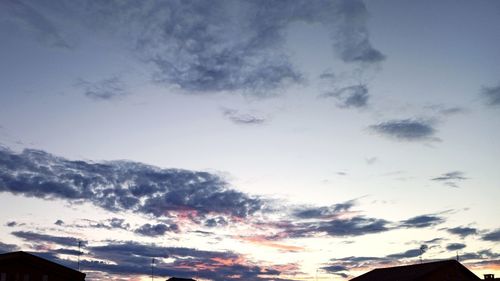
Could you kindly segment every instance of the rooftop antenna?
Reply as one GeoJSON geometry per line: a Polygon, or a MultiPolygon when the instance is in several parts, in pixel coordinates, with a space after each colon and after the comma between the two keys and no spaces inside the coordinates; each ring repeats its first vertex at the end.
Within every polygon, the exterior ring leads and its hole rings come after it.
{"type": "Polygon", "coordinates": [[[459,261],[460,261],[458,251],[456,253],[456,260],[459,261]]]}
{"type": "Polygon", "coordinates": [[[421,245],[420,249],[418,250],[420,250],[420,254],[419,259],[420,259],[420,263],[422,263],[422,257],[424,253],[425,253],[428,248],[428,246],[424,244],[425,245],[421,245]]]}
{"type": "Polygon", "coordinates": [[[81,253],[80,248],[81,250],[81,241],[78,241],[78,271],[80,271],[80,257],[81,253]]]}
{"type": "Polygon", "coordinates": [[[151,264],[151,280],[153,281],[154,279],[154,270],[155,260],[153,256],[151,264]]]}

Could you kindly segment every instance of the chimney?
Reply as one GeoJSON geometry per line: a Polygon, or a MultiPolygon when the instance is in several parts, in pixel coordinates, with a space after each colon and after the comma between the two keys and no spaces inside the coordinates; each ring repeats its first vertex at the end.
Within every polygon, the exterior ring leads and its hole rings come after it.
{"type": "Polygon", "coordinates": [[[494,280],[495,278],[494,279],[494,274],[484,274],[484,280],[494,280]]]}

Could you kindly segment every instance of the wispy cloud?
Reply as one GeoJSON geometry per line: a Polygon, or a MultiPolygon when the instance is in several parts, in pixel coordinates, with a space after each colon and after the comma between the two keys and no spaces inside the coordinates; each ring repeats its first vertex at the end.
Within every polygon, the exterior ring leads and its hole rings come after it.
{"type": "Polygon", "coordinates": [[[83,94],[87,97],[91,99],[98,100],[109,100],[118,98],[124,96],[128,94],[125,84],[119,77],[111,77],[111,78],[100,80],[96,82],[91,82],[84,79],[78,79],[75,86],[83,90],[83,94]]]}
{"type": "Polygon", "coordinates": [[[482,240],[494,242],[499,242],[500,240],[500,229],[495,229],[497,230],[491,231],[487,233],[482,236],[482,240]]]}
{"type": "Polygon", "coordinates": [[[466,227],[455,227],[453,228],[449,228],[446,230],[450,233],[455,234],[463,238],[464,238],[470,235],[474,235],[478,233],[478,231],[476,228],[466,227]]]}
{"type": "Polygon", "coordinates": [[[434,136],[436,131],[431,122],[422,120],[412,119],[401,119],[399,120],[393,120],[373,125],[372,124],[369,128],[376,133],[385,136],[398,140],[405,141],[416,141],[435,140],[434,136]]]}
{"type": "Polygon", "coordinates": [[[341,108],[359,108],[366,107],[368,103],[369,97],[368,93],[368,89],[366,85],[354,85],[340,88],[329,92],[327,92],[321,95],[323,97],[331,97],[337,99],[337,106],[341,108]]]}
{"type": "Polygon", "coordinates": [[[34,34],[34,35],[38,41],[49,46],[66,49],[71,49],[73,46],[65,39],[57,25],[38,8],[33,6],[34,2],[30,2],[26,3],[22,1],[14,0],[0,1],[0,10],[3,10],[2,14],[4,19],[8,21],[11,21],[34,34]]]}
{"type": "Polygon", "coordinates": [[[267,121],[266,118],[255,115],[248,113],[242,113],[238,111],[238,110],[226,108],[222,110],[223,116],[225,117],[231,121],[236,124],[245,125],[257,125],[265,123],[267,121]]]}
{"type": "Polygon", "coordinates": [[[440,176],[431,179],[431,180],[441,182],[448,186],[456,188],[459,187],[457,182],[463,181],[467,179],[462,171],[453,171],[451,172],[445,173],[440,176]]]}
{"type": "Polygon", "coordinates": [[[481,97],[488,106],[496,107],[500,107],[500,82],[497,86],[485,87],[482,88],[480,94],[481,97]]]}
{"type": "Polygon", "coordinates": [[[417,228],[421,228],[433,226],[445,222],[445,219],[439,216],[435,215],[421,215],[419,216],[413,217],[406,220],[401,221],[401,226],[404,227],[417,228]]]}
{"type": "Polygon", "coordinates": [[[78,245],[79,242],[83,242],[79,239],[74,237],[62,236],[56,236],[45,234],[38,233],[30,231],[16,231],[11,233],[12,235],[30,242],[43,243],[52,243],[64,246],[74,247],[78,245]]]}

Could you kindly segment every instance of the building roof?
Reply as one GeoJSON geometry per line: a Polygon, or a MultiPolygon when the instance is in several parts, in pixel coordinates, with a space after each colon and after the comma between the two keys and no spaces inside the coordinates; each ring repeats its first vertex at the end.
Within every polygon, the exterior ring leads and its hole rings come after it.
{"type": "Polygon", "coordinates": [[[186,278],[184,278],[172,277],[167,280],[168,281],[195,281],[194,279],[186,278]]]}
{"type": "Polygon", "coordinates": [[[389,281],[418,281],[431,280],[430,276],[443,271],[454,272],[460,275],[464,281],[473,280],[482,280],[456,260],[444,260],[446,261],[441,261],[410,265],[376,269],[350,280],[353,281],[376,281],[380,280],[389,281]]]}
{"type": "Polygon", "coordinates": [[[17,251],[8,253],[0,254],[0,265],[5,264],[13,263],[26,265],[28,266],[42,268],[46,270],[57,272],[64,275],[73,276],[78,279],[84,280],[86,274],[59,264],[40,257],[23,251],[17,251]]]}

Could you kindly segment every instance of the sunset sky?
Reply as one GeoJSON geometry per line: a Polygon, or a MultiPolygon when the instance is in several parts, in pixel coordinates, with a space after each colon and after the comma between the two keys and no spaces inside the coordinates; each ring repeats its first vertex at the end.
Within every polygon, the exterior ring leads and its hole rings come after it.
{"type": "Polygon", "coordinates": [[[174,276],[208,280],[346,280],[375,268],[459,257],[460,261],[480,277],[485,273],[500,274],[500,1],[444,0],[306,1],[245,0],[181,1],[0,0],[0,252],[24,250],[75,268],[80,240],[82,244],[81,268],[89,280],[147,280],[150,276],[152,257],[158,281],[174,276]]]}

